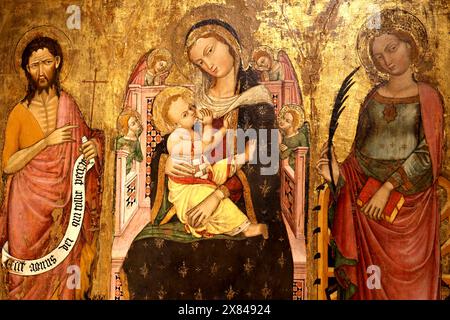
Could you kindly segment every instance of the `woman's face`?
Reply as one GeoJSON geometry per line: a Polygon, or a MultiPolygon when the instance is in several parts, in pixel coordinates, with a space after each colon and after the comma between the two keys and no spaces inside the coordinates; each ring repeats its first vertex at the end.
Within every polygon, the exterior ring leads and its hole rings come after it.
{"type": "Polygon", "coordinates": [[[229,46],[214,37],[209,37],[207,38],[199,38],[190,49],[189,53],[189,57],[192,63],[196,65],[211,76],[215,78],[222,78],[234,71],[234,59],[230,52],[229,46]]]}
{"type": "Polygon", "coordinates": [[[390,34],[384,34],[375,38],[372,45],[372,59],[383,69],[379,71],[387,72],[391,75],[397,76],[404,74],[409,68],[411,64],[411,45],[399,39],[396,35],[390,34]]]}

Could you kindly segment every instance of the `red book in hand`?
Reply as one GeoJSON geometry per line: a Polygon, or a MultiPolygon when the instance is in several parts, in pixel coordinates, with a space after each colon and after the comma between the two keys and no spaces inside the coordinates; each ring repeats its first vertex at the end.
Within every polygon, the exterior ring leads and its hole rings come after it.
{"type": "MultiPolygon", "coordinates": [[[[403,196],[400,192],[393,190],[390,195],[389,199],[383,211],[382,218],[388,222],[393,223],[399,211],[403,205],[405,200],[403,196]]],[[[379,189],[383,184],[381,182],[371,177],[369,177],[366,183],[362,189],[358,198],[357,203],[362,208],[373,196],[379,189]]]]}

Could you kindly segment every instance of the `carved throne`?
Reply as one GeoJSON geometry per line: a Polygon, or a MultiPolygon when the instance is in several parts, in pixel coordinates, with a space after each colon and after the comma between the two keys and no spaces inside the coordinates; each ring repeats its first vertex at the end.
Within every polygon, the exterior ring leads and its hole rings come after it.
{"type": "MultiPolygon", "coordinates": [[[[305,203],[308,196],[307,183],[308,178],[307,173],[309,148],[305,147],[300,147],[295,150],[295,168],[291,168],[288,163],[288,159],[282,160],[280,168],[281,186],[280,198],[282,215],[287,231],[291,248],[294,266],[293,300],[303,300],[307,298],[306,285],[306,273],[305,216],[308,209],[305,203]]],[[[296,80],[284,80],[282,81],[271,81],[262,83],[268,88],[272,95],[273,103],[277,115],[281,108],[286,104],[297,103],[301,104],[301,96],[296,80]]]]}
{"type": "Polygon", "coordinates": [[[126,160],[128,152],[120,150],[116,152],[116,192],[114,222],[115,222],[111,261],[112,267],[111,272],[110,299],[120,299],[121,294],[120,271],[128,250],[134,239],[144,226],[150,222],[150,208],[151,158],[156,144],[161,141],[161,137],[151,124],[151,114],[148,112],[155,96],[165,87],[163,86],[142,86],[138,84],[129,84],[128,93],[125,106],[130,106],[141,114],[145,134],[140,137],[141,148],[144,152],[144,161],[140,163],[135,163],[130,173],[126,175],[126,160]]]}
{"type": "MultiPolygon", "coordinates": [[[[126,159],[128,155],[126,151],[116,151],[116,188],[115,229],[111,261],[112,265],[110,290],[110,298],[118,300],[125,298],[122,286],[121,272],[124,260],[133,241],[143,228],[155,219],[159,208],[153,207],[160,202],[157,191],[154,203],[150,203],[151,173],[151,163],[154,150],[162,138],[151,124],[151,106],[154,98],[165,86],[143,86],[139,84],[129,84],[125,105],[130,106],[141,114],[146,134],[141,135],[140,141],[145,161],[136,164],[127,176],[126,171],[126,159]]],[[[283,218],[287,230],[294,262],[294,271],[293,296],[295,300],[305,299],[306,295],[305,281],[306,277],[306,262],[304,229],[306,153],[308,148],[298,148],[295,170],[283,161],[281,168],[282,184],[282,194],[281,198],[283,218]]],[[[289,104],[298,93],[295,82],[286,80],[264,83],[271,92],[276,113],[285,104],[289,104]]],[[[170,211],[162,221],[158,221],[159,225],[164,225],[175,213],[170,211]]],[[[160,157],[158,170],[163,168],[160,161],[164,161],[164,157],[160,157]]],[[[249,218],[252,222],[256,222],[256,218],[249,214],[249,218]]],[[[156,176],[164,175],[163,171],[156,176]]],[[[164,185],[158,182],[158,186],[164,185]]]]}

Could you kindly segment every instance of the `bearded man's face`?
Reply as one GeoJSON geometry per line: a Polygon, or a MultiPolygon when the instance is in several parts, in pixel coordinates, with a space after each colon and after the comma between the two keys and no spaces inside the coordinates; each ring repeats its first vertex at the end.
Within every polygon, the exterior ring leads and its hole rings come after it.
{"type": "Polygon", "coordinates": [[[33,81],[34,86],[40,94],[43,90],[47,91],[55,84],[57,69],[60,63],[60,57],[52,55],[47,48],[42,48],[32,53],[29,59],[29,62],[27,66],[27,69],[30,74],[31,78],[30,80],[33,81]]]}

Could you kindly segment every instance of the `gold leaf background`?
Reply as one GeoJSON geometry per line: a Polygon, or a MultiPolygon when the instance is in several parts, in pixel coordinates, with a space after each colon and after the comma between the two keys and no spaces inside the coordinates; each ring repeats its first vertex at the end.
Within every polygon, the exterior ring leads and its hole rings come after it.
{"type": "MultiPolygon", "coordinates": [[[[3,149],[4,131],[9,110],[24,96],[25,84],[20,81],[13,68],[14,50],[16,43],[27,30],[40,25],[52,25],[64,31],[73,42],[72,71],[62,85],[77,101],[86,118],[89,113],[92,96],[92,85],[81,81],[94,79],[93,69],[98,68],[98,80],[107,80],[107,84],[98,84],[96,89],[93,127],[104,130],[106,137],[103,207],[101,223],[99,260],[93,286],[93,297],[108,298],[110,267],[110,255],[113,235],[114,173],[115,160],[113,144],[116,135],[115,124],[122,107],[128,78],[139,58],[151,48],[168,45],[170,41],[170,31],[183,15],[191,9],[207,3],[223,4],[241,12],[243,17],[233,24],[238,29],[246,24],[246,17],[252,17],[254,30],[248,30],[255,44],[265,44],[277,49],[284,49],[292,60],[300,82],[307,116],[312,125],[312,165],[317,158],[318,149],[327,138],[327,128],[332,104],[342,80],[359,62],[356,51],[356,37],[359,29],[375,7],[380,9],[398,7],[414,13],[427,27],[434,68],[425,75],[442,93],[447,111],[450,101],[450,92],[448,66],[450,59],[449,24],[449,13],[447,0],[379,1],[297,0],[233,1],[171,0],[56,0],[52,1],[34,0],[2,0],[0,12],[0,149],[3,149]],[[81,30],[68,30],[65,23],[69,16],[65,11],[69,5],[78,5],[81,9],[81,30]]],[[[348,152],[355,134],[358,110],[366,94],[373,85],[365,73],[361,70],[355,77],[357,82],[351,91],[347,109],[342,116],[335,140],[339,160],[343,160],[348,152]]],[[[169,78],[170,82],[187,82],[176,70],[169,78]]],[[[445,151],[444,175],[449,176],[448,149],[445,151]]],[[[311,190],[319,183],[317,175],[312,174],[311,190]]],[[[314,241],[308,243],[308,256],[315,250],[314,241]]],[[[309,282],[314,278],[314,267],[310,264],[309,282]]],[[[309,196],[312,204],[315,196],[312,191],[309,196]]],[[[310,299],[315,297],[314,290],[310,290],[310,299]]],[[[314,218],[307,229],[314,227],[314,218]]],[[[445,138],[449,138],[448,125],[445,138]]],[[[448,112],[445,117],[448,124],[448,112]]]]}

